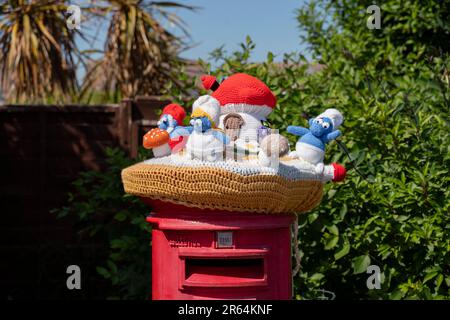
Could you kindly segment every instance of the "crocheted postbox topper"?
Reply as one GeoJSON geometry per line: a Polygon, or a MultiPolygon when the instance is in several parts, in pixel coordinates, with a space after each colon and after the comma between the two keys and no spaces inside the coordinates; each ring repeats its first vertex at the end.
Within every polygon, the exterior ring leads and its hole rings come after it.
{"type": "Polygon", "coordinates": [[[190,126],[183,126],[181,122],[185,115],[184,110],[178,105],[165,106],[158,128],[150,131],[144,138],[144,147],[151,148],[155,157],[121,171],[125,192],[142,197],[176,203],[191,207],[244,212],[255,212],[269,214],[291,214],[309,211],[321,201],[324,183],[328,181],[342,181],[346,174],[345,168],[338,164],[324,165],[325,144],[341,135],[337,128],[343,123],[343,115],[337,109],[328,109],[317,117],[310,119],[309,129],[290,125],[287,131],[300,137],[294,151],[290,151],[289,141],[280,134],[266,127],[262,121],[272,112],[276,105],[276,98],[269,88],[261,81],[250,75],[241,73],[232,75],[220,83],[212,76],[201,77],[204,88],[214,91],[209,95],[200,96],[192,106],[190,126]],[[168,142],[181,136],[185,137],[185,144],[176,152],[168,147],[168,142]],[[255,145],[254,150],[246,145],[255,145]]]}

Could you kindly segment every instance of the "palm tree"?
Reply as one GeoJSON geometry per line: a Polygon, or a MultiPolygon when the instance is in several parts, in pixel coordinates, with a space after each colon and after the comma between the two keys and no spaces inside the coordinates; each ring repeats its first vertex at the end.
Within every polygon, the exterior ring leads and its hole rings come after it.
{"type": "Polygon", "coordinates": [[[108,95],[111,91],[114,95],[112,100],[116,101],[120,99],[119,95],[131,98],[139,94],[161,94],[165,85],[170,81],[177,83],[173,71],[174,66],[182,61],[177,56],[183,44],[181,39],[164,28],[156,18],[167,21],[177,27],[187,36],[184,22],[167,9],[172,8],[179,8],[191,10],[195,10],[195,7],[166,1],[124,0],[109,0],[105,6],[97,6],[95,11],[110,19],[103,56],[101,60],[87,73],[82,93],[87,93],[100,74],[104,78],[103,91],[108,95]]]}
{"type": "Polygon", "coordinates": [[[76,55],[79,53],[75,44],[75,37],[79,30],[69,28],[64,15],[68,7],[66,0],[10,0],[0,6],[0,86],[7,101],[12,102],[40,102],[47,101],[50,96],[54,102],[66,101],[77,90],[76,69],[76,55]]]}

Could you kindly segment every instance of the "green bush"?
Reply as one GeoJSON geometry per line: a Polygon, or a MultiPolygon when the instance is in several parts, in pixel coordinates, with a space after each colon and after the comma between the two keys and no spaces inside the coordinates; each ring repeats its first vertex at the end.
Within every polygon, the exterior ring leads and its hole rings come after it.
{"type": "MultiPolygon", "coordinates": [[[[340,109],[346,118],[342,127],[343,135],[339,140],[349,149],[350,159],[336,143],[331,143],[327,150],[326,162],[340,162],[350,169],[344,183],[326,185],[322,202],[315,210],[300,217],[298,246],[301,251],[301,270],[294,280],[296,297],[300,299],[317,298],[321,289],[333,292],[337,299],[450,299],[450,196],[449,186],[450,148],[449,133],[450,65],[448,37],[450,31],[449,6],[438,1],[391,1],[381,4],[382,30],[366,29],[366,8],[372,1],[311,1],[297,12],[304,39],[309,45],[312,57],[325,68],[315,73],[309,72],[310,64],[302,55],[295,53],[284,56],[282,63],[275,63],[273,53],[268,53],[265,63],[251,63],[251,53],[255,45],[248,37],[239,52],[228,54],[220,48],[211,55],[221,66],[215,70],[203,61],[205,69],[218,77],[244,71],[265,81],[277,96],[279,107],[270,117],[271,125],[283,132],[288,124],[306,125],[306,119],[332,107],[340,109]],[[367,288],[367,265],[379,265],[382,272],[381,290],[367,288]]],[[[148,288],[133,286],[133,277],[147,276],[138,260],[129,258],[139,256],[145,227],[141,214],[148,211],[131,198],[123,198],[119,173],[128,160],[113,161],[113,169],[107,175],[86,174],[78,183],[79,192],[86,198],[73,200],[69,211],[76,212],[85,220],[100,213],[110,222],[121,211],[128,220],[136,219],[136,226],[126,222],[129,229],[123,227],[117,235],[111,223],[101,227],[111,233],[109,238],[128,239],[119,243],[120,255],[112,255],[110,268],[98,270],[121,286],[118,296],[144,297],[148,288]],[[99,196],[107,185],[113,186],[109,195],[99,196]],[[109,202],[118,202],[119,210],[109,202]]],[[[286,134],[293,144],[296,138],[286,134]]]]}
{"type": "MultiPolygon", "coordinates": [[[[361,177],[352,171],[344,184],[328,186],[322,204],[310,214],[301,218],[299,246],[304,253],[300,277],[296,279],[298,295],[303,295],[315,288],[325,288],[336,293],[338,298],[430,299],[450,298],[450,247],[449,140],[450,61],[449,56],[450,2],[434,1],[391,1],[381,4],[382,27],[379,31],[366,28],[366,9],[373,1],[336,2],[332,1],[312,1],[298,12],[298,18],[305,35],[304,39],[311,44],[312,55],[327,67],[324,71],[306,80],[301,108],[318,112],[316,108],[339,107],[346,116],[343,139],[365,177],[361,177]],[[383,281],[380,290],[369,290],[366,285],[366,269],[371,263],[381,267],[383,281]],[[320,4],[329,19],[323,20],[317,12],[320,4]]],[[[346,161],[342,153],[332,146],[328,152],[329,160],[346,161]]]]}
{"type": "Polygon", "coordinates": [[[127,158],[122,150],[114,149],[107,149],[108,163],[108,168],[105,172],[91,171],[81,173],[79,178],[73,183],[74,191],[69,194],[68,204],[64,207],[56,210],[58,217],[75,216],[79,219],[79,233],[83,236],[95,236],[103,240],[110,249],[108,257],[104,264],[97,266],[97,272],[102,276],[111,281],[112,289],[106,298],[137,299],[147,298],[151,289],[151,249],[150,226],[144,219],[150,210],[137,198],[124,194],[120,176],[121,170],[137,161],[143,160],[144,154],[141,149],[139,158],[133,161],[127,158]]]}

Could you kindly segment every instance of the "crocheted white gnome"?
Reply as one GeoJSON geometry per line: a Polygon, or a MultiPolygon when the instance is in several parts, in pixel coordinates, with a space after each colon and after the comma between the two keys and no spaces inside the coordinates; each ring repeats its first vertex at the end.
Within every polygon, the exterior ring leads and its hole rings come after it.
{"type": "Polygon", "coordinates": [[[189,129],[191,133],[186,144],[186,153],[189,159],[196,159],[204,161],[217,161],[223,159],[223,153],[225,145],[229,143],[229,139],[222,131],[217,129],[217,124],[220,114],[220,104],[216,99],[208,95],[199,97],[194,103],[189,129]]]}

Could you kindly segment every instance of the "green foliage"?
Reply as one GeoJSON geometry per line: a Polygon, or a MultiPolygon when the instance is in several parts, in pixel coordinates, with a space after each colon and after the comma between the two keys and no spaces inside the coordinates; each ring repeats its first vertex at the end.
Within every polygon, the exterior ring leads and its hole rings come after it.
{"type": "MultiPolygon", "coordinates": [[[[302,295],[311,290],[322,287],[335,292],[338,298],[439,299],[450,297],[449,186],[449,71],[450,66],[448,37],[450,30],[448,15],[450,11],[448,2],[430,1],[426,4],[418,1],[385,1],[381,4],[382,30],[370,30],[365,27],[367,16],[365,9],[373,2],[369,1],[340,2],[312,1],[299,11],[298,18],[314,56],[327,68],[308,80],[303,91],[308,93],[300,108],[317,112],[316,108],[338,107],[346,116],[342,140],[350,150],[351,156],[365,176],[361,177],[352,170],[344,184],[328,185],[321,205],[309,215],[301,217],[299,245],[304,254],[301,275],[296,279],[297,291],[302,295]],[[377,264],[382,270],[382,290],[369,290],[366,286],[366,269],[369,264],[377,264]],[[333,18],[325,20],[319,17],[317,10],[331,12],[333,18]],[[317,280],[311,276],[318,273],[325,275],[317,280]]],[[[335,145],[328,150],[328,160],[349,163],[335,145]]]]}
{"type": "MultiPolygon", "coordinates": [[[[112,287],[110,298],[136,299],[145,299],[150,291],[151,268],[150,227],[144,218],[150,209],[142,204],[138,198],[124,194],[120,176],[121,170],[134,162],[127,158],[122,151],[115,149],[108,149],[108,170],[104,172],[90,171],[81,173],[79,178],[73,183],[74,192],[69,194],[68,205],[56,211],[59,217],[69,216],[77,216],[80,223],[80,235],[96,236],[109,243],[110,250],[108,258],[103,265],[97,266],[98,274],[111,281],[112,287]]],[[[144,160],[142,156],[135,161],[144,160]]]]}

